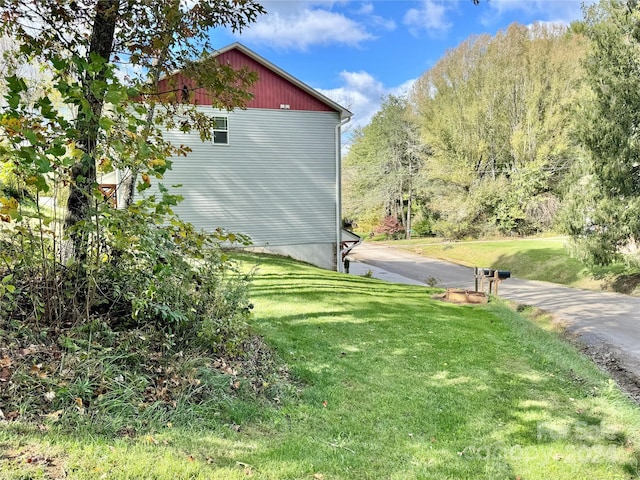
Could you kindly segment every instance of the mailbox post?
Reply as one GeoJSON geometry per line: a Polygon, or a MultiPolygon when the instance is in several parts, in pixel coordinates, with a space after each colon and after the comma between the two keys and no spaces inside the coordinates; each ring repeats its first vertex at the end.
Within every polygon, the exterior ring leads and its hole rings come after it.
{"type": "Polygon", "coordinates": [[[475,284],[476,291],[478,291],[478,280],[480,284],[480,291],[484,292],[486,280],[488,283],[488,293],[493,293],[498,296],[498,286],[501,281],[508,279],[511,275],[510,271],[498,270],[476,267],[474,268],[475,284]]]}

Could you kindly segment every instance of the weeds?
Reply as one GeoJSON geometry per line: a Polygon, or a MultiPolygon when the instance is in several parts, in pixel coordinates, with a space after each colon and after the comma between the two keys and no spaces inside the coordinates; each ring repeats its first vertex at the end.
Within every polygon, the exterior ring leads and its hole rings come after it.
{"type": "Polygon", "coordinates": [[[135,202],[131,208],[118,211],[98,202],[95,206],[98,220],[83,225],[90,247],[81,266],[74,259],[64,259],[64,237],[54,231],[58,215],[40,207],[2,224],[0,278],[0,415],[5,419],[50,424],[59,429],[87,429],[106,435],[143,432],[159,424],[176,421],[209,423],[230,416],[231,405],[239,398],[279,398],[279,388],[288,388],[287,372],[278,365],[265,345],[252,333],[249,322],[253,306],[248,298],[252,272],[243,272],[220,247],[220,243],[247,242],[246,238],[219,230],[210,234],[198,232],[172,214],[170,207],[177,199],[168,195],[158,199],[152,196],[135,202]],[[45,230],[43,218],[53,229],[45,230]]]}
{"type": "Polygon", "coordinates": [[[98,324],[97,328],[77,327],[58,337],[58,342],[44,342],[19,348],[16,344],[0,349],[0,379],[3,383],[0,399],[4,419],[45,423],[65,431],[89,428],[94,434],[117,435],[135,435],[168,423],[217,422],[229,416],[229,407],[238,398],[276,400],[289,386],[288,370],[276,362],[271,352],[260,338],[248,335],[240,349],[249,353],[228,357],[217,356],[209,350],[194,348],[182,350],[174,348],[175,336],[149,328],[121,332],[113,331],[105,324],[98,324]]]}

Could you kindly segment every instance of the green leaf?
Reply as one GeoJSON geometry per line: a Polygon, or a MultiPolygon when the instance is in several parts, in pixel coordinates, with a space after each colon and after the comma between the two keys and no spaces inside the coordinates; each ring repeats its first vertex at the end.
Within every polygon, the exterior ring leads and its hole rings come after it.
{"type": "Polygon", "coordinates": [[[53,109],[53,105],[51,101],[48,97],[43,97],[35,104],[39,107],[42,114],[44,118],[51,120],[55,119],[57,115],[55,110],[53,109]]]}
{"type": "Polygon", "coordinates": [[[73,352],[76,352],[82,349],[71,339],[69,337],[61,336],[58,341],[59,345],[66,350],[73,352]]]}
{"type": "Polygon", "coordinates": [[[119,104],[127,98],[127,94],[125,88],[114,88],[114,86],[110,86],[108,91],[105,94],[104,98],[105,102],[115,104],[119,104]]]}
{"type": "Polygon", "coordinates": [[[138,182],[136,188],[138,192],[139,193],[140,193],[149,188],[150,188],[150,184],[148,184],[144,182],[138,182]]]}
{"type": "Polygon", "coordinates": [[[112,119],[102,116],[99,121],[100,128],[101,128],[106,131],[110,130],[115,124],[115,123],[112,119]]]}
{"type": "Polygon", "coordinates": [[[7,84],[9,90],[16,93],[22,92],[27,90],[27,86],[23,78],[21,78],[14,75],[13,76],[5,77],[7,84]]]}
{"type": "Polygon", "coordinates": [[[51,163],[48,158],[47,158],[43,156],[38,156],[35,160],[35,164],[36,164],[38,168],[38,172],[43,173],[48,173],[52,171],[51,164],[51,163]]]}
{"type": "Polygon", "coordinates": [[[62,156],[66,153],[66,149],[65,146],[61,145],[54,145],[45,152],[46,154],[51,155],[57,157],[62,156]]]}
{"type": "Polygon", "coordinates": [[[19,92],[14,92],[16,91],[9,90],[9,91],[5,96],[5,98],[10,108],[15,109],[17,109],[20,103],[21,99],[19,92]]]}
{"type": "Polygon", "coordinates": [[[23,133],[24,137],[33,145],[38,145],[39,141],[37,134],[32,130],[24,130],[23,133]]]}
{"type": "Polygon", "coordinates": [[[49,59],[56,70],[66,70],[67,68],[67,61],[59,57],[55,56],[49,59]]]}

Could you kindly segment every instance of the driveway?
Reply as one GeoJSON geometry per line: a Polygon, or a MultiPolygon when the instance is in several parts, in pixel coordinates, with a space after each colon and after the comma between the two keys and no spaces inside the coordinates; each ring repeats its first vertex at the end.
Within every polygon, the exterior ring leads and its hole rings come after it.
{"type": "MultiPolygon", "coordinates": [[[[576,337],[584,349],[598,363],[618,379],[634,398],[640,399],[640,299],[619,294],[581,290],[544,282],[511,278],[500,283],[499,296],[521,304],[534,306],[551,313],[565,325],[567,332],[576,337]]],[[[423,257],[404,250],[382,245],[363,243],[349,253],[352,259],[350,274],[363,274],[370,271],[374,277],[391,281],[425,285],[431,282],[442,288],[451,287],[473,290],[475,286],[474,269],[423,257]]]]}

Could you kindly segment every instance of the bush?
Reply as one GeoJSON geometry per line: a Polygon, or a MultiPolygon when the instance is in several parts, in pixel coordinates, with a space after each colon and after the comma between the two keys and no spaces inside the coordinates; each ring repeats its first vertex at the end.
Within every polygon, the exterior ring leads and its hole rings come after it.
{"type": "Polygon", "coordinates": [[[388,216],[383,219],[381,224],[376,227],[375,232],[379,234],[384,234],[388,238],[398,238],[399,234],[404,232],[405,230],[403,226],[396,217],[392,216],[388,216]]]}
{"type": "MultiPolygon", "coordinates": [[[[98,204],[94,222],[81,223],[89,247],[83,262],[65,258],[66,242],[55,233],[61,221],[38,208],[28,217],[11,216],[11,223],[4,223],[0,232],[0,359],[4,364],[0,402],[5,417],[28,419],[53,414],[64,415],[66,425],[77,425],[98,416],[108,418],[115,408],[118,413],[111,428],[115,431],[129,424],[137,428],[161,418],[165,421],[180,404],[185,408],[178,414],[187,419],[194,404],[206,404],[219,411],[226,398],[239,395],[243,383],[253,384],[252,376],[265,377],[279,374],[272,359],[263,370],[256,369],[251,351],[257,345],[248,323],[253,305],[249,301],[250,272],[243,271],[222,248],[222,244],[248,243],[247,237],[218,230],[210,234],[195,231],[192,225],[179,220],[167,208],[177,199],[166,196],[159,200],[151,197],[120,211],[98,204]],[[185,355],[193,358],[198,368],[181,367],[185,355]],[[243,381],[243,365],[252,365],[243,381]]],[[[259,352],[264,361],[269,355],[264,347],[259,352]]],[[[243,390],[260,394],[257,387],[243,390]]]]}

